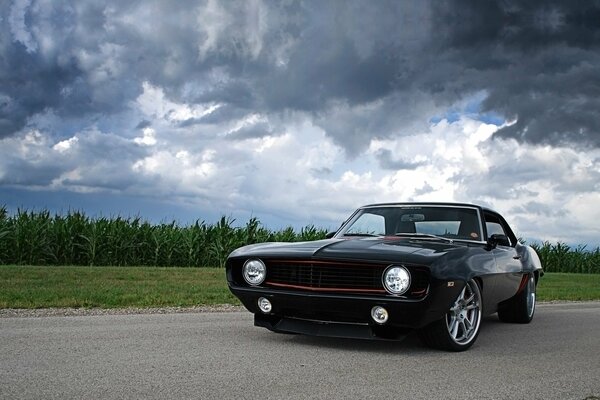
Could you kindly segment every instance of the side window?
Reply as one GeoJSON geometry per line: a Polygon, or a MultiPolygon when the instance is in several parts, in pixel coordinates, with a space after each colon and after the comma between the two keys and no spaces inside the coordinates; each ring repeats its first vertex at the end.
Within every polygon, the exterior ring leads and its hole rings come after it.
{"type": "Polygon", "coordinates": [[[488,236],[489,237],[494,234],[501,234],[506,235],[505,231],[504,230],[500,224],[496,222],[487,222],[486,220],[486,225],[488,236]]]}
{"type": "Polygon", "coordinates": [[[504,226],[503,222],[499,218],[492,214],[485,214],[486,227],[488,238],[495,234],[501,234],[507,236],[508,239],[511,246],[515,246],[515,241],[504,226]]]}

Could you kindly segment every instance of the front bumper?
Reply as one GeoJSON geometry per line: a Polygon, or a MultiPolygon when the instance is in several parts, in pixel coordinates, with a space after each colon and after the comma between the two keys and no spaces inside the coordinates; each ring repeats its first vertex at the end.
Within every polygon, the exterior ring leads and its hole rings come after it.
{"type": "Polygon", "coordinates": [[[371,339],[401,339],[406,332],[423,327],[444,316],[464,286],[461,281],[449,287],[447,282],[438,282],[431,285],[428,295],[420,300],[408,300],[393,296],[345,295],[282,290],[263,287],[246,287],[230,285],[230,289],[240,300],[249,311],[255,314],[255,325],[277,332],[297,333],[318,336],[326,336],[371,339]],[[389,320],[383,325],[376,324],[371,318],[371,309],[375,306],[382,306],[389,312],[389,320]],[[267,314],[261,312],[257,303],[260,296],[271,300],[272,310],[267,314]]]}

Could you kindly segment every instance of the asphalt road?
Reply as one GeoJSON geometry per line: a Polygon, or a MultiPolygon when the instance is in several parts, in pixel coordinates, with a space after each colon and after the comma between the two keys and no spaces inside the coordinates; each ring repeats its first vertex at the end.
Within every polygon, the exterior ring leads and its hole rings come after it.
{"type": "Polygon", "coordinates": [[[493,316],[485,319],[478,341],[468,352],[448,353],[423,348],[413,335],[401,343],[344,340],[275,334],[263,329],[253,327],[251,315],[245,312],[188,314],[112,315],[74,317],[0,318],[0,399],[129,399],[170,399],[183,398],[206,399],[359,399],[367,398],[428,399],[583,399],[600,396],[600,303],[541,304],[531,325],[502,324],[493,316]]]}

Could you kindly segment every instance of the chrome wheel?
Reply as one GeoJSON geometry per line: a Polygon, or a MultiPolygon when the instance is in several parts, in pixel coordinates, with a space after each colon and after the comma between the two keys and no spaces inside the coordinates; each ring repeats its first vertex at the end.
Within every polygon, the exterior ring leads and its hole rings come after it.
{"type": "Polygon", "coordinates": [[[474,280],[470,280],[466,285],[446,315],[446,324],[450,338],[458,345],[465,345],[470,343],[477,335],[481,320],[481,294],[477,284],[474,280]]]}
{"type": "Polygon", "coordinates": [[[532,320],[535,312],[536,298],[536,275],[531,273],[523,277],[525,286],[520,290],[511,298],[505,301],[499,305],[498,312],[499,319],[504,322],[521,323],[530,323],[532,320]]]}
{"type": "Polygon", "coordinates": [[[418,331],[419,338],[428,346],[450,351],[464,351],[471,347],[475,341],[479,333],[480,326],[482,315],[482,294],[480,288],[475,280],[470,280],[466,284],[448,311],[445,316],[431,323],[418,331]]]}
{"type": "Polygon", "coordinates": [[[535,310],[536,296],[536,287],[535,278],[532,273],[529,277],[527,285],[527,294],[526,303],[528,316],[530,319],[533,315],[535,310]]]}

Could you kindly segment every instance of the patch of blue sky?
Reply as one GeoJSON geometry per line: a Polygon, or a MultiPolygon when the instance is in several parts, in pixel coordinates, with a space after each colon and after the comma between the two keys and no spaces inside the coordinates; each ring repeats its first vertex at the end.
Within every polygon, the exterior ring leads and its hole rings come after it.
{"type": "Polygon", "coordinates": [[[494,111],[482,112],[482,104],[487,96],[486,91],[479,91],[457,107],[450,108],[442,115],[438,115],[430,118],[429,122],[433,124],[437,124],[445,119],[449,123],[453,123],[458,121],[464,117],[483,122],[487,124],[493,124],[498,126],[504,124],[507,120],[500,114],[494,111]]]}
{"type": "Polygon", "coordinates": [[[503,124],[507,121],[503,116],[498,113],[492,112],[487,112],[483,113],[479,112],[468,112],[465,110],[451,110],[442,115],[435,116],[429,119],[430,123],[435,125],[444,120],[445,120],[449,123],[453,123],[458,121],[462,118],[468,118],[488,124],[492,124],[498,126],[503,124]]]}
{"type": "Polygon", "coordinates": [[[497,113],[493,112],[490,112],[486,113],[482,113],[478,114],[478,118],[474,118],[477,120],[483,122],[487,124],[492,124],[498,126],[503,125],[506,121],[506,119],[501,115],[497,113]]]}

